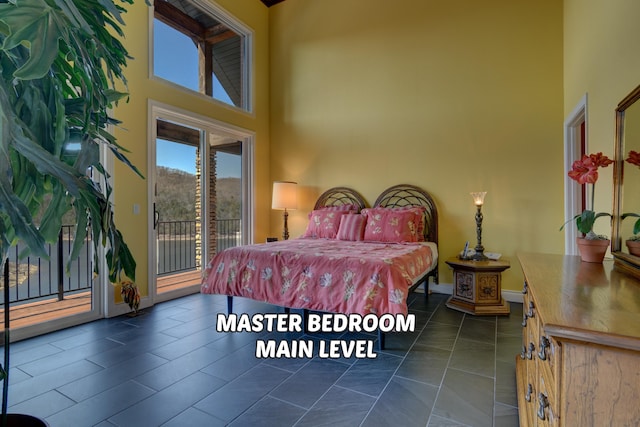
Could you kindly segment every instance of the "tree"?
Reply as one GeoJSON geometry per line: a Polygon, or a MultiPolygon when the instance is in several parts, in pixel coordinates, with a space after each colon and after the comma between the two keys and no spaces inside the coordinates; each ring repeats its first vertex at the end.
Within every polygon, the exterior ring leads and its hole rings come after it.
{"type": "Polygon", "coordinates": [[[89,229],[96,245],[109,245],[107,256],[110,280],[115,281],[122,272],[135,281],[135,262],[114,222],[110,197],[112,190],[99,157],[100,144],[106,145],[117,158],[127,164],[141,176],[139,172],[128,160],[107,127],[120,123],[108,115],[109,109],[127,94],[116,90],[117,83],[127,84],[123,71],[128,55],[126,49],[111,32],[121,35],[123,8],[108,0],[15,0],[0,5],[0,68],[0,238],[0,254],[4,260],[10,246],[20,238],[32,254],[45,256],[44,243],[56,241],[63,214],[75,207],[77,226],[72,253],[76,256],[89,229]],[[89,169],[104,178],[101,185],[87,175],[89,169]],[[47,205],[43,204],[45,194],[52,194],[51,200],[47,205]],[[32,219],[40,213],[43,220],[38,224],[32,219]]]}
{"type": "MultiPolygon", "coordinates": [[[[107,146],[115,157],[131,167],[138,175],[142,176],[125,155],[125,151],[110,133],[110,126],[117,126],[119,122],[108,114],[113,105],[126,96],[126,81],[123,71],[129,55],[118,39],[122,34],[124,3],[131,4],[132,0],[116,3],[112,0],[0,0],[0,257],[5,262],[9,248],[20,239],[31,254],[46,257],[45,243],[57,240],[63,215],[73,209],[77,223],[71,256],[72,260],[77,257],[87,234],[91,233],[95,248],[105,245],[110,282],[120,281],[123,275],[135,283],[136,263],[114,221],[110,197],[112,192],[107,173],[100,161],[100,146],[107,146]],[[86,174],[90,169],[93,179],[86,174]]],[[[7,364],[0,374],[6,375],[7,364]]],[[[96,258],[95,268],[101,265],[96,258]]]]}

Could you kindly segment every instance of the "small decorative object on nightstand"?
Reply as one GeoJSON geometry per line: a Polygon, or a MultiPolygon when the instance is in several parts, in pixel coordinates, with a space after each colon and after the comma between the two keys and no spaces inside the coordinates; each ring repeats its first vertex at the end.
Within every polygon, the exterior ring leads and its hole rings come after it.
{"type": "Polygon", "coordinates": [[[475,260],[467,260],[454,257],[445,262],[453,269],[454,277],[453,294],[446,303],[447,307],[475,315],[509,315],[510,307],[501,294],[501,273],[510,267],[509,261],[501,258],[497,260],[487,259],[479,261],[475,260]]]}

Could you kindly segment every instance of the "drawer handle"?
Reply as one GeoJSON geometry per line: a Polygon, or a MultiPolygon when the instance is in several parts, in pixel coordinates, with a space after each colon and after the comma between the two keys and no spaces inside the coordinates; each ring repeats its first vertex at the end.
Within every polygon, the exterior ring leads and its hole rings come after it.
{"type": "Polygon", "coordinates": [[[528,292],[528,285],[526,281],[525,280],[522,292],[522,294],[527,294],[528,292]]]}
{"type": "Polygon", "coordinates": [[[531,397],[533,393],[533,387],[531,383],[529,383],[527,387],[527,391],[525,395],[525,399],[527,402],[531,402],[531,397]]]}
{"type": "Polygon", "coordinates": [[[537,415],[540,420],[544,420],[546,419],[545,410],[549,405],[548,401],[547,396],[542,393],[539,393],[538,397],[539,403],[539,407],[537,413],[537,415]]]}
{"type": "Polygon", "coordinates": [[[527,320],[528,316],[527,313],[524,313],[523,316],[522,327],[526,327],[527,325],[527,320]]]}
{"type": "Polygon", "coordinates": [[[526,357],[527,350],[525,344],[524,346],[523,344],[522,349],[520,356],[523,361],[526,357]]]}
{"type": "Polygon", "coordinates": [[[535,346],[533,342],[531,342],[530,341],[526,357],[528,360],[532,360],[533,356],[533,354],[535,351],[535,346]]]}
{"type": "Polygon", "coordinates": [[[482,288],[482,292],[485,296],[489,296],[493,294],[495,288],[491,286],[486,286],[482,288]]]}
{"type": "Polygon", "coordinates": [[[534,318],[535,313],[534,312],[534,304],[531,300],[529,303],[529,311],[527,315],[530,318],[534,318]]]}
{"type": "Polygon", "coordinates": [[[546,349],[550,346],[550,342],[546,336],[541,336],[540,339],[540,349],[538,353],[538,355],[539,359],[543,360],[547,360],[546,355],[546,349]]]}

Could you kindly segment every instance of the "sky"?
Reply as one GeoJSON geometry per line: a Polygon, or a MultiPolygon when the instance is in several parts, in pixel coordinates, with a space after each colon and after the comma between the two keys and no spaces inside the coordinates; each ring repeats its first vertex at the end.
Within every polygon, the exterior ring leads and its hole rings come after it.
{"type": "MultiPolygon", "coordinates": [[[[162,22],[154,20],[154,42],[156,46],[161,45],[162,49],[154,49],[154,74],[165,79],[198,92],[198,62],[197,51],[192,41],[186,36],[174,30],[162,22]]],[[[156,159],[157,165],[181,170],[191,173],[195,173],[195,147],[158,139],[156,149],[156,159]]],[[[241,177],[241,157],[218,152],[217,174],[218,178],[231,177],[241,177]]],[[[234,105],[218,81],[214,77],[214,99],[234,105]]]]}
{"type": "MultiPolygon", "coordinates": [[[[158,139],[156,146],[156,165],[185,171],[194,174],[195,170],[196,148],[189,145],[158,139]]],[[[218,178],[233,177],[240,178],[241,172],[241,156],[218,152],[216,168],[218,178]]]]}

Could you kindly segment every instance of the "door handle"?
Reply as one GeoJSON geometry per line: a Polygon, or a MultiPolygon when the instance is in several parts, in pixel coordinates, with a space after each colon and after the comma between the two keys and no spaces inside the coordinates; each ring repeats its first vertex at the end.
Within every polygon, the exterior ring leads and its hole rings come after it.
{"type": "Polygon", "coordinates": [[[158,228],[157,227],[159,222],[159,213],[156,209],[156,204],[154,201],[153,205],[154,217],[154,230],[158,228]]]}

